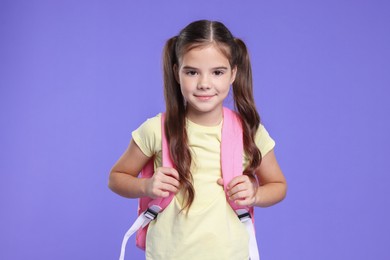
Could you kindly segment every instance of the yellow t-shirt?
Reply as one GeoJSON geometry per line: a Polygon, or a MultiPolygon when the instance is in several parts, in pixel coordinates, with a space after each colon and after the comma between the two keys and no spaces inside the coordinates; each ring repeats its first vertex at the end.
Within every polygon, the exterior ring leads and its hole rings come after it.
{"type": "MultiPolygon", "coordinates": [[[[155,260],[222,260],[229,259],[240,260],[249,259],[248,245],[249,237],[246,229],[228,203],[222,186],[217,184],[217,180],[221,177],[220,156],[220,147],[222,122],[217,126],[208,127],[199,125],[187,120],[187,130],[192,158],[191,170],[195,192],[195,198],[187,215],[181,211],[184,199],[181,192],[175,195],[174,199],[163,212],[159,214],[156,220],[150,223],[146,240],[146,259],[155,260]]],[[[132,133],[133,139],[145,155],[150,157],[155,155],[155,168],[161,166],[161,113],[143,123],[139,128],[132,133]]],[[[260,124],[255,140],[263,156],[273,149],[275,143],[264,127],[260,124]]],[[[249,163],[243,154],[243,169],[249,163]]]]}

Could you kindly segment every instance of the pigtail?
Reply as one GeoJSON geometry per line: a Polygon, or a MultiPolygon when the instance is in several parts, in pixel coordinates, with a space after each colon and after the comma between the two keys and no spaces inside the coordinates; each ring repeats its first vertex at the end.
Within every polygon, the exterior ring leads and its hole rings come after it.
{"type": "Polygon", "coordinates": [[[260,151],[255,143],[255,136],[260,124],[260,117],[257,111],[253,95],[253,87],[251,65],[249,55],[245,43],[241,40],[237,38],[234,38],[236,45],[235,51],[236,55],[234,59],[237,66],[237,72],[233,87],[235,106],[242,120],[243,128],[243,135],[244,149],[248,158],[250,163],[244,172],[247,174],[252,175],[255,169],[260,165],[262,156],[260,151]]]}
{"type": "Polygon", "coordinates": [[[182,110],[181,104],[183,104],[183,98],[180,92],[180,87],[178,83],[175,78],[174,66],[176,66],[177,62],[175,50],[176,41],[177,41],[176,35],[167,41],[163,51],[163,65],[164,87],[164,94],[166,106],[166,111],[167,115],[170,115],[172,111],[179,114],[182,110]]]}
{"type": "Polygon", "coordinates": [[[180,177],[179,182],[186,195],[186,201],[183,210],[190,207],[195,197],[195,191],[192,182],[193,182],[190,170],[191,162],[191,154],[189,148],[186,127],[186,111],[184,99],[181,93],[180,86],[176,79],[176,72],[174,68],[178,66],[178,62],[176,52],[177,36],[176,36],[168,40],[164,48],[163,55],[164,92],[166,107],[165,131],[167,140],[169,144],[170,156],[180,177]]]}

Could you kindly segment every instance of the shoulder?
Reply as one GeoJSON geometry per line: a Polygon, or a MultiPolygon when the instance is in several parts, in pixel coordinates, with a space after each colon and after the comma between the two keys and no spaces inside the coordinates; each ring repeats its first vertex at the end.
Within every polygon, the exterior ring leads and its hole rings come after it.
{"type": "Polygon", "coordinates": [[[270,151],[274,148],[275,144],[275,142],[269,134],[263,124],[260,124],[255,136],[255,142],[258,147],[260,150],[263,157],[270,151]]]}
{"type": "Polygon", "coordinates": [[[147,120],[143,122],[137,130],[140,129],[148,130],[152,130],[158,128],[161,130],[161,119],[162,113],[160,113],[155,116],[147,119],[147,120]]]}
{"type": "Polygon", "coordinates": [[[132,132],[132,137],[135,142],[139,147],[145,155],[150,157],[154,155],[157,151],[161,150],[161,112],[159,114],[151,118],[149,118],[140,125],[137,129],[132,132]]]}

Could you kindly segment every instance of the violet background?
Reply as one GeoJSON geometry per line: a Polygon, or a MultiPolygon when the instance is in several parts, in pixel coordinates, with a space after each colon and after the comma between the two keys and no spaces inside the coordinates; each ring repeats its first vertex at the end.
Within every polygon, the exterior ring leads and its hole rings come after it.
{"type": "MultiPolygon", "coordinates": [[[[389,169],[390,125],[389,121],[390,101],[390,2],[382,0],[274,1],[180,1],[176,0],[158,1],[20,1],[0,0],[0,117],[1,123],[0,148],[0,259],[117,259],[123,234],[135,218],[137,201],[121,198],[107,188],[108,171],[125,149],[135,128],[147,118],[153,116],[164,109],[162,92],[161,53],[165,41],[190,22],[199,19],[221,20],[239,37],[247,43],[252,58],[256,100],[263,122],[277,143],[276,154],[289,183],[288,197],[282,203],[270,208],[256,210],[256,227],[262,260],[363,259],[390,259],[389,246],[390,236],[389,169]]],[[[132,239],[127,248],[127,259],[143,259],[143,252],[135,248],[132,239]]]]}

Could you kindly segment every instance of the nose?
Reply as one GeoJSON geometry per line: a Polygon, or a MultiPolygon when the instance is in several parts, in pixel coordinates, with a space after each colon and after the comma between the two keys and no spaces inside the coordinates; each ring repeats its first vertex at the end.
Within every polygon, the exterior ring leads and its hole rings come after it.
{"type": "Polygon", "coordinates": [[[208,75],[204,75],[200,77],[198,82],[197,87],[199,89],[210,89],[210,81],[208,77],[206,76],[208,75]]]}

